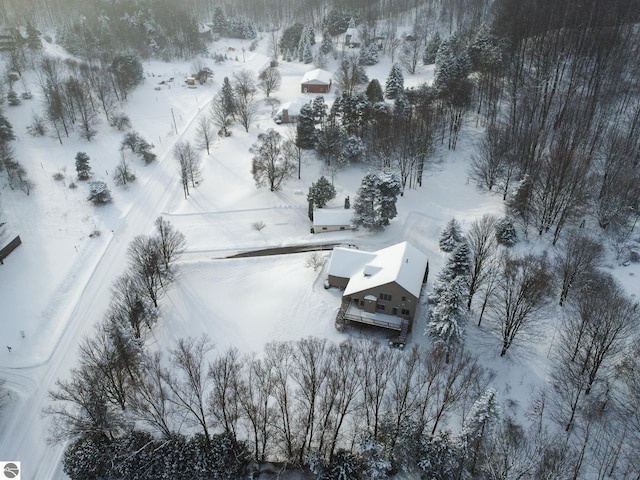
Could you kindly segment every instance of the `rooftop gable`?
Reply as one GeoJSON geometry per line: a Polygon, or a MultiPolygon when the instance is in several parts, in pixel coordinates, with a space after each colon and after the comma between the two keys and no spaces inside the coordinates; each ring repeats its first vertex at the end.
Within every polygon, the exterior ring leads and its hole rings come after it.
{"type": "Polygon", "coordinates": [[[313,226],[349,226],[353,217],[353,212],[351,209],[337,208],[333,209],[321,208],[323,209],[316,208],[313,213],[313,226]]]}
{"type": "Polygon", "coordinates": [[[419,297],[422,286],[425,271],[428,261],[425,255],[406,241],[371,253],[372,257],[352,274],[343,294],[349,295],[394,282],[416,297],[419,297]]]}
{"type": "Polygon", "coordinates": [[[361,272],[365,265],[375,258],[375,253],[363,251],[355,249],[342,247],[337,247],[333,249],[328,269],[328,275],[343,278],[350,278],[358,272],[361,272]]]}
{"type": "Polygon", "coordinates": [[[315,69],[305,73],[302,79],[302,84],[316,84],[329,85],[332,79],[332,75],[330,72],[320,69],[315,69]]]}

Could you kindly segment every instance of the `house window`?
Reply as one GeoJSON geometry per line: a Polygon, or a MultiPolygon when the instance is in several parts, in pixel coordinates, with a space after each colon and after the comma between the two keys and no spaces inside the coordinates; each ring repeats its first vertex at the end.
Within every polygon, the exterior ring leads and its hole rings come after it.
{"type": "Polygon", "coordinates": [[[325,231],[327,230],[327,227],[322,227],[322,230],[325,231]]]}
{"type": "Polygon", "coordinates": [[[402,300],[404,303],[407,299],[406,296],[402,296],[402,300]]]}
{"type": "Polygon", "coordinates": [[[360,306],[364,306],[364,300],[360,300],[360,306]]]}
{"type": "Polygon", "coordinates": [[[345,228],[346,227],[342,226],[341,225],[340,230],[345,230],[345,228]]]}
{"type": "Polygon", "coordinates": [[[376,306],[376,310],[383,311],[385,310],[385,305],[381,304],[377,304],[376,306]]]}
{"type": "Polygon", "coordinates": [[[392,300],[392,295],[384,293],[380,293],[380,298],[381,300],[390,301],[392,300]]]}
{"type": "Polygon", "coordinates": [[[410,310],[408,309],[402,309],[401,312],[402,315],[409,316],[410,314],[410,310]]]}

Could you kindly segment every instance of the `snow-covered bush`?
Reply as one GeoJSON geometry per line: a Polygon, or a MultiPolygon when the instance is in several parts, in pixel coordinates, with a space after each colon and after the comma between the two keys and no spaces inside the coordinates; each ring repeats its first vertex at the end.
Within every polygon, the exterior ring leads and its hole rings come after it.
{"type": "Polygon", "coordinates": [[[512,222],[507,216],[498,220],[495,227],[496,232],[496,239],[499,244],[505,246],[510,247],[516,244],[518,240],[517,232],[512,222]]]}
{"type": "Polygon", "coordinates": [[[93,203],[97,205],[104,204],[108,203],[112,201],[112,197],[111,192],[106,183],[102,181],[93,181],[89,183],[90,191],[87,199],[93,203]]]}

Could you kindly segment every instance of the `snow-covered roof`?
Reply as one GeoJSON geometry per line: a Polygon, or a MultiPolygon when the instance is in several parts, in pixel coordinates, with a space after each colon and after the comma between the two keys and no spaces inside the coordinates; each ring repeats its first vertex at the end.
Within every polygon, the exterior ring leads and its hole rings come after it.
{"type": "Polygon", "coordinates": [[[350,279],[345,289],[345,296],[394,282],[416,297],[420,295],[424,275],[428,260],[424,254],[407,242],[403,242],[374,252],[365,252],[351,249],[335,248],[329,267],[329,274],[350,279]]]}
{"type": "Polygon", "coordinates": [[[339,208],[329,209],[324,208],[320,209],[314,209],[313,218],[313,226],[346,226],[351,225],[351,220],[353,216],[353,212],[351,209],[339,208]]]}
{"type": "Polygon", "coordinates": [[[302,79],[302,84],[307,84],[326,85],[330,84],[332,79],[332,75],[330,72],[320,69],[315,69],[305,73],[302,79]]]}
{"type": "Polygon", "coordinates": [[[358,272],[362,270],[363,266],[374,259],[375,259],[375,253],[342,247],[335,247],[332,254],[328,269],[328,275],[344,278],[350,278],[358,272]]]}
{"type": "Polygon", "coordinates": [[[356,27],[351,27],[346,30],[345,34],[345,38],[349,38],[350,43],[355,43],[360,42],[360,38],[359,31],[356,27]]]}
{"type": "Polygon", "coordinates": [[[283,111],[286,110],[290,116],[295,116],[300,114],[300,111],[303,105],[309,103],[309,100],[305,98],[297,98],[293,100],[282,104],[276,113],[276,114],[282,114],[283,111]]]}

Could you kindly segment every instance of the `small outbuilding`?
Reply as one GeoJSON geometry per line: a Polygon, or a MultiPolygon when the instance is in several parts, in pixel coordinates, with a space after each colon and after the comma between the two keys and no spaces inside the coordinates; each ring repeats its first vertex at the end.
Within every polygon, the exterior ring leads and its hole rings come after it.
{"type": "Polygon", "coordinates": [[[350,230],[353,228],[351,221],[354,215],[352,209],[336,208],[316,208],[313,212],[313,224],[311,228],[311,233],[322,233],[326,232],[350,230]]]}
{"type": "Polygon", "coordinates": [[[331,73],[321,69],[315,69],[308,72],[303,76],[301,84],[301,93],[327,93],[330,91],[332,84],[332,75],[331,73]]]}
{"type": "Polygon", "coordinates": [[[300,98],[292,101],[282,104],[276,113],[274,117],[275,123],[280,124],[296,123],[298,119],[302,106],[310,102],[306,99],[300,98]]]}

